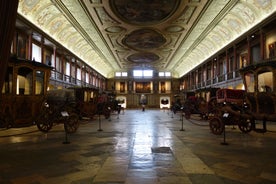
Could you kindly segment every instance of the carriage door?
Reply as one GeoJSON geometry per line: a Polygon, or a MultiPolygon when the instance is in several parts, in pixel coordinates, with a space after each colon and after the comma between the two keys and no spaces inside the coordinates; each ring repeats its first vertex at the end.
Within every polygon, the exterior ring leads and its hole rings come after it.
{"type": "Polygon", "coordinates": [[[32,118],[32,103],[34,99],[32,98],[33,92],[33,70],[27,67],[19,67],[18,70],[16,81],[16,94],[14,104],[15,102],[14,108],[14,112],[13,112],[15,123],[19,125],[19,124],[23,124],[30,123],[30,122],[32,118]]]}
{"type": "Polygon", "coordinates": [[[255,92],[255,85],[254,74],[250,72],[248,74],[247,72],[244,76],[245,81],[244,82],[246,92],[253,93],[251,92],[255,92]]]}

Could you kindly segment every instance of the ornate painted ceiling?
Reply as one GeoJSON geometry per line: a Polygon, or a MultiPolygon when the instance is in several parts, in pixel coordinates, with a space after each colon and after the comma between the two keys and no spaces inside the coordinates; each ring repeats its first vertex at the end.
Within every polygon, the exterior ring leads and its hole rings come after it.
{"type": "Polygon", "coordinates": [[[37,26],[47,34],[75,54],[89,65],[107,78],[113,77],[115,71],[130,71],[133,69],[151,69],[159,71],[168,71],[172,72],[173,77],[181,77],[218,51],[267,17],[274,13],[276,9],[276,0],[20,0],[19,3],[18,13],[30,21],[37,26]]]}

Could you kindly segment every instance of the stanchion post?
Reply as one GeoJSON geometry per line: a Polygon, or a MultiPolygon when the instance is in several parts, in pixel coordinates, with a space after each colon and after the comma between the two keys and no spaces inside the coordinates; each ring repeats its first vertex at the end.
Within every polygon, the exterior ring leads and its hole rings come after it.
{"type": "Polygon", "coordinates": [[[101,127],[101,123],[100,112],[99,115],[99,127],[98,131],[103,131],[101,127]]]}
{"type": "Polygon", "coordinates": [[[184,130],[183,126],[184,122],[183,123],[184,119],[183,117],[184,115],[182,111],[181,115],[182,115],[181,121],[182,119],[182,123],[180,131],[184,131],[184,130]]]}
{"type": "Polygon", "coordinates": [[[70,144],[70,141],[68,139],[68,134],[66,130],[65,133],[65,141],[64,139],[63,144],[70,144]]]}
{"type": "Polygon", "coordinates": [[[228,145],[228,143],[226,141],[226,136],[225,125],[224,123],[223,130],[223,142],[221,142],[221,145],[228,145]]]}
{"type": "MultiPolygon", "coordinates": [[[[67,127],[66,122],[69,118],[69,114],[66,112],[61,112],[61,114],[64,118],[65,116],[64,128],[66,125],[67,127]]],[[[64,130],[65,134],[65,141],[64,139],[63,144],[70,144],[70,141],[68,139],[68,134],[66,130],[67,129],[64,130]]]]}
{"type": "Polygon", "coordinates": [[[121,110],[121,105],[119,105],[118,107],[117,116],[118,114],[117,119],[119,119],[119,117],[121,110]]]}

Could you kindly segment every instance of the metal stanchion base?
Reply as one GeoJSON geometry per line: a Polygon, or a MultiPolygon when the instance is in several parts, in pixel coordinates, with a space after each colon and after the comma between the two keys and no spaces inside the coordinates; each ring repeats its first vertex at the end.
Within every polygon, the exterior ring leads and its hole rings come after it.
{"type": "Polygon", "coordinates": [[[182,122],[180,131],[185,131],[185,129],[183,127],[184,121],[183,123],[184,119],[184,115],[183,112],[180,118],[182,119],[180,119],[182,122]]]}
{"type": "Polygon", "coordinates": [[[224,128],[224,132],[223,130],[224,135],[223,142],[221,142],[221,145],[229,145],[226,141],[225,129],[225,125],[224,128]]]}
{"type": "Polygon", "coordinates": [[[221,142],[221,145],[230,145],[226,142],[221,142]]]}
{"type": "Polygon", "coordinates": [[[103,129],[101,127],[101,123],[100,112],[99,114],[99,127],[98,131],[103,131],[103,129]]]}
{"type": "Polygon", "coordinates": [[[68,141],[68,136],[66,132],[65,135],[65,140],[61,143],[66,144],[70,144],[70,141],[68,141]]]}

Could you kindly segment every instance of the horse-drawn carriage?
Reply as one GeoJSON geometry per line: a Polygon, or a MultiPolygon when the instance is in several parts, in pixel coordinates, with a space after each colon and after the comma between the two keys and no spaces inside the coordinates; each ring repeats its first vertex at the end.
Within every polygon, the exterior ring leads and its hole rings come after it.
{"type": "Polygon", "coordinates": [[[45,96],[47,92],[47,88],[52,67],[38,62],[27,60],[20,59],[13,57],[9,61],[5,79],[0,97],[0,127],[10,128],[13,127],[24,127],[29,126],[34,124],[36,117],[40,114],[40,110],[42,105],[45,100],[45,96]]]}
{"type": "Polygon", "coordinates": [[[175,101],[178,103],[173,104],[172,109],[175,114],[178,110],[185,114],[185,118],[188,119],[190,118],[192,114],[196,114],[200,116],[202,120],[206,120],[210,118],[210,116],[213,116],[214,112],[213,113],[216,99],[215,97],[216,95],[216,91],[220,89],[218,88],[203,88],[205,89],[197,90],[198,91],[191,93],[193,92],[187,93],[190,95],[186,95],[186,100],[182,103],[181,104],[179,98],[175,101]]]}
{"type": "Polygon", "coordinates": [[[52,98],[51,94],[47,90],[52,67],[39,62],[16,58],[17,57],[12,57],[9,61],[6,75],[2,89],[2,92],[0,98],[0,127],[4,128],[25,127],[36,124],[39,129],[44,132],[49,131],[54,123],[64,123],[64,128],[67,133],[74,133],[78,127],[79,116],[76,112],[73,104],[69,97],[70,95],[66,90],[65,94],[67,100],[59,100],[52,98]]]}
{"type": "Polygon", "coordinates": [[[87,117],[91,119],[96,115],[104,115],[107,120],[110,116],[111,110],[110,106],[107,102],[103,104],[102,108],[99,109],[99,94],[98,89],[86,87],[71,87],[73,88],[51,90],[47,93],[45,102],[43,106],[39,116],[36,120],[37,127],[44,132],[48,132],[52,128],[53,124],[63,122],[67,122],[64,125],[65,131],[68,133],[73,133],[77,130],[79,126],[79,122],[78,120],[84,118],[82,117],[87,117]]]}
{"type": "Polygon", "coordinates": [[[27,127],[36,124],[40,131],[47,132],[51,129],[54,124],[63,123],[66,133],[73,133],[79,128],[79,119],[85,116],[91,118],[96,114],[102,114],[108,119],[110,115],[110,108],[107,104],[100,113],[97,107],[99,94],[98,89],[82,87],[77,87],[65,89],[51,90],[47,91],[51,71],[53,67],[37,62],[15,58],[11,58],[8,64],[7,72],[1,94],[0,99],[0,128],[27,127]]]}
{"type": "Polygon", "coordinates": [[[241,75],[243,79],[245,90],[239,90],[223,89],[218,91],[216,96],[217,100],[216,111],[215,116],[211,119],[209,123],[211,131],[215,134],[221,134],[224,130],[224,125],[238,125],[241,131],[246,133],[252,130],[256,130],[263,132],[267,131],[266,130],[266,121],[276,121],[276,61],[268,61],[251,65],[240,70],[241,75]],[[256,129],[256,121],[262,121],[263,127],[258,129],[256,129]]]}

